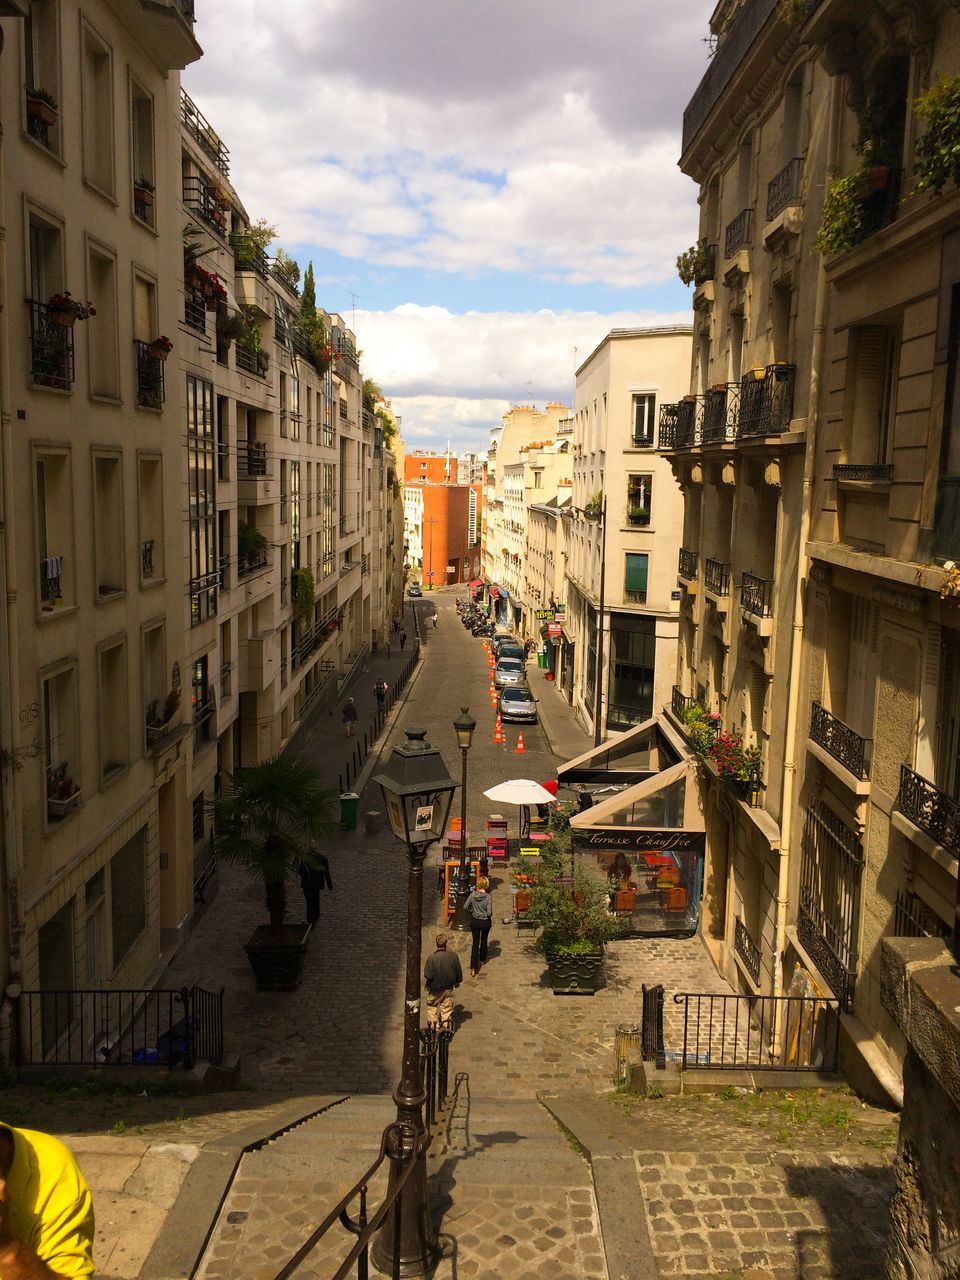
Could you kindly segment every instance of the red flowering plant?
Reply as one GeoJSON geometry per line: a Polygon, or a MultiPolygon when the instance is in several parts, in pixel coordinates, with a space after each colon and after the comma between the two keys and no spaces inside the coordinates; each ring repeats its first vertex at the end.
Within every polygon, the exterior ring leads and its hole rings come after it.
{"type": "Polygon", "coordinates": [[[168,354],[173,350],[173,342],[165,335],[160,335],[149,343],[150,348],[156,351],[162,351],[168,354]]]}
{"type": "Polygon", "coordinates": [[[69,291],[50,295],[47,305],[51,311],[63,313],[71,316],[76,320],[84,320],[96,314],[96,309],[91,302],[74,299],[69,291]]]}
{"type": "Polygon", "coordinates": [[[761,758],[760,746],[745,747],[741,735],[735,732],[731,733],[721,731],[716,736],[710,752],[721,778],[737,782],[750,782],[754,771],[759,769],[761,758]]]}
{"type": "Polygon", "coordinates": [[[200,293],[207,302],[219,303],[227,301],[227,292],[218,275],[214,272],[208,271],[195,261],[187,264],[185,268],[185,282],[188,287],[200,293]]]}

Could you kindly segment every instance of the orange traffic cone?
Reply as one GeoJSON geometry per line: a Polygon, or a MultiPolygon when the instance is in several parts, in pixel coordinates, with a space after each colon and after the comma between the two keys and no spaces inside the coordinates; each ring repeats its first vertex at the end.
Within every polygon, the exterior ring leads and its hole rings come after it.
{"type": "Polygon", "coordinates": [[[504,740],[500,716],[498,715],[495,728],[494,744],[502,744],[504,740]]]}
{"type": "Polygon", "coordinates": [[[524,744],[522,731],[518,736],[518,742],[515,751],[516,754],[520,754],[527,753],[524,744]]]}

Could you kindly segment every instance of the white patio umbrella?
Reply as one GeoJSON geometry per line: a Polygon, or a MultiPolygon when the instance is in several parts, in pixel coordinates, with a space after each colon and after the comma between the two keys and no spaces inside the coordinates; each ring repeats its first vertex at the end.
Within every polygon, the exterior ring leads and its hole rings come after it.
{"type": "Polygon", "coordinates": [[[556,797],[535,781],[527,779],[513,779],[499,784],[483,793],[488,798],[495,801],[520,806],[520,830],[523,834],[525,812],[531,805],[554,804],[556,797]]]}

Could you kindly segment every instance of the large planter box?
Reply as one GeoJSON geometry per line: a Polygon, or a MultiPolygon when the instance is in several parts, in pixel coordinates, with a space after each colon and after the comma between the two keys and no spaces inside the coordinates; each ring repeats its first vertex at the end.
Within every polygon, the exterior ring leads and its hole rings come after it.
{"type": "Polygon", "coordinates": [[[278,933],[266,925],[258,927],[244,946],[259,990],[292,990],[299,986],[311,927],[307,924],[285,925],[278,933]]]}
{"type": "Polygon", "coordinates": [[[550,981],[554,994],[577,994],[592,995],[601,987],[603,976],[603,951],[599,950],[585,955],[560,955],[550,952],[546,956],[550,981]]]}

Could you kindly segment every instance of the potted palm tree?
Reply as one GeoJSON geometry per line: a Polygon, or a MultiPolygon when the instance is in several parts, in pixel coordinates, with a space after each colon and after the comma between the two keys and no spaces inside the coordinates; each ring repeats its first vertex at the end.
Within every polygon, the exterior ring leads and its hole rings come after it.
{"type": "Polygon", "coordinates": [[[605,877],[579,863],[572,853],[573,835],[568,822],[575,806],[555,808],[550,820],[551,838],[543,847],[538,866],[532,871],[526,919],[539,925],[541,930],[535,946],[546,958],[550,983],[555,994],[594,994],[603,981],[604,945],[622,933],[622,921],[610,912],[610,885],[605,877]]]}
{"type": "Polygon", "coordinates": [[[299,985],[311,926],[305,923],[285,924],[287,876],[303,867],[318,868],[315,845],[333,830],[334,793],[323,786],[316,766],[307,760],[278,755],[251,767],[237,769],[229,781],[229,789],[213,802],[214,852],[218,860],[239,865],[251,877],[264,885],[269,924],[258,926],[244,946],[259,990],[289,990],[299,985]]]}

